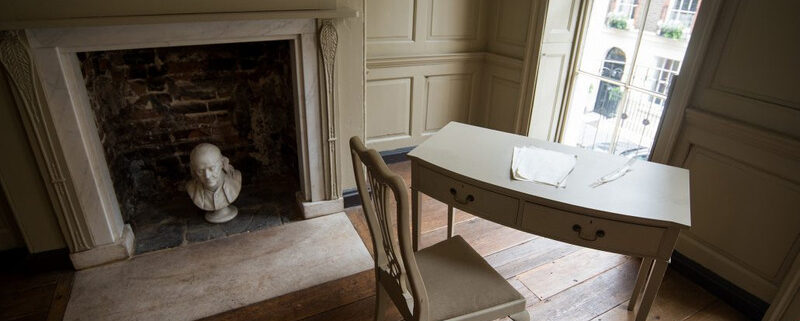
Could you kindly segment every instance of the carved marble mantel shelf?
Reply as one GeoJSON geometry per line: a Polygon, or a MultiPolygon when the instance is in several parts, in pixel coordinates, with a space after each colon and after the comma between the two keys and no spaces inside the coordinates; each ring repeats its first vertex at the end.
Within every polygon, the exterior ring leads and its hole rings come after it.
{"type": "Polygon", "coordinates": [[[34,19],[15,21],[0,21],[0,30],[8,30],[38,28],[65,27],[72,26],[100,26],[130,24],[155,24],[189,22],[232,21],[241,20],[291,19],[329,19],[358,17],[360,12],[350,8],[337,8],[335,9],[311,10],[295,10],[238,12],[170,14],[162,15],[136,15],[126,16],[66,18],[52,19],[34,19]]]}
{"type": "Polygon", "coordinates": [[[335,8],[335,0],[300,0],[284,3],[240,0],[253,7],[277,5],[322,4],[322,9],[302,10],[275,10],[213,13],[224,2],[193,0],[209,5],[194,13],[127,15],[86,15],[82,18],[64,18],[32,15],[19,19],[10,19],[0,12],[0,66],[4,68],[41,171],[50,184],[47,188],[57,213],[57,217],[75,267],[81,269],[127,258],[133,254],[134,235],[129,225],[123,223],[116,199],[80,74],[75,53],[85,51],[274,40],[291,40],[297,59],[293,60],[296,65],[296,115],[301,138],[298,144],[301,170],[301,190],[298,194],[298,200],[306,218],[342,211],[341,186],[337,151],[336,90],[334,67],[338,43],[336,25],[341,18],[358,17],[359,12],[348,8],[335,8]]]}

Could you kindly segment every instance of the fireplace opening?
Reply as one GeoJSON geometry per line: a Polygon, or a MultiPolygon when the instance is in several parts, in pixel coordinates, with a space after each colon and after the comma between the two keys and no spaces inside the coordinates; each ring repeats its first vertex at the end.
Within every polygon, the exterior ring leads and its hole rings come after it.
{"type": "Polygon", "coordinates": [[[295,193],[300,190],[293,81],[291,41],[283,40],[261,42],[83,52],[78,55],[89,99],[123,218],[133,229],[136,236],[136,253],[142,253],[269,227],[300,219],[301,215],[295,201],[295,193]],[[202,142],[217,144],[233,166],[242,173],[242,191],[234,203],[240,210],[235,220],[221,224],[207,223],[203,217],[203,211],[194,206],[186,191],[185,182],[190,179],[189,154],[193,147],[202,142]]]}

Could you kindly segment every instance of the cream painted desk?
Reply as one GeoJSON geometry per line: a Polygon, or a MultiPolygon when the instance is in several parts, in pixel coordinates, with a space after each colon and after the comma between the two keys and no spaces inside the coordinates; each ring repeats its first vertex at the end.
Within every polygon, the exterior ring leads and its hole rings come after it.
{"type": "Polygon", "coordinates": [[[595,188],[588,187],[592,182],[622,166],[626,162],[626,158],[581,149],[459,123],[452,122],[408,154],[412,167],[412,230],[414,250],[418,250],[421,219],[419,193],[424,193],[448,205],[448,235],[453,236],[453,207],[480,217],[516,229],[576,245],[644,258],[641,265],[628,309],[632,310],[640,297],[635,320],[645,320],[660,285],[680,230],[690,226],[689,172],[684,169],[643,161],[634,163],[632,171],[618,179],[595,188]],[[510,169],[513,146],[535,146],[577,155],[577,165],[567,179],[566,188],[558,188],[538,183],[511,180],[510,169]]]}

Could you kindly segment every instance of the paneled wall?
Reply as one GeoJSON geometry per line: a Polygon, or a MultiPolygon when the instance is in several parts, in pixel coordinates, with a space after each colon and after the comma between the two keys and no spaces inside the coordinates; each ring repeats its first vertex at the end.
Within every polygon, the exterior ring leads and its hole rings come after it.
{"type": "Polygon", "coordinates": [[[485,0],[367,0],[366,19],[366,36],[367,58],[423,56],[464,52],[479,52],[484,50],[486,45],[486,9],[489,1],[485,0]]]}
{"type": "Polygon", "coordinates": [[[489,52],[508,57],[522,60],[528,34],[528,26],[531,10],[532,0],[500,0],[491,2],[489,10],[490,14],[489,22],[488,50],[489,52]]]}
{"type": "Polygon", "coordinates": [[[520,82],[522,65],[522,61],[514,58],[510,58],[490,53],[487,56],[483,81],[482,104],[484,107],[482,117],[481,125],[493,129],[509,132],[514,132],[514,127],[518,114],[518,106],[521,87],[520,82]]]}
{"type": "Polygon", "coordinates": [[[484,51],[486,47],[487,8],[490,1],[480,0],[367,0],[366,42],[367,70],[365,121],[364,132],[367,145],[382,151],[417,145],[450,121],[479,123],[483,113],[480,98],[484,51]]]}
{"type": "Polygon", "coordinates": [[[678,138],[669,159],[671,164],[687,168],[691,171],[692,229],[681,234],[677,247],[678,251],[767,302],[792,299],[775,297],[781,287],[795,287],[784,292],[793,295],[799,284],[787,284],[787,280],[797,280],[800,272],[796,258],[800,249],[800,134],[800,96],[795,88],[800,81],[800,42],[800,22],[795,14],[800,11],[800,3],[787,0],[764,1],[721,1],[722,8],[710,37],[708,49],[699,65],[698,74],[678,138]]]}
{"type": "Polygon", "coordinates": [[[521,91],[522,60],[525,52],[533,0],[368,0],[366,14],[367,85],[366,89],[365,134],[368,145],[379,150],[385,150],[417,145],[449,121],[460,121],[510,132],[519,132],[516,125],[523,116],[518,109],[521,91]]]}
{"type": "Polygon", "coordinates": [[[688,109],[681,138],[671,160],[671,164],[689,169],[691,174],[692,228],[682,233],[677,248],[680,252],[767,302],[772,300],[790,268],[800,248],[800,217],[797,213],[800,203],[800,142],[695,109],[688,109]]]}
{"type": "Polygon", "coordinates": [[[365,132],[367,145],[378,150],[388,150],[416,145],[451,121],[474,123],[480,110],[478,103],[481,74],[482,54],[463,54],[444,57],[415,58],[411,59],[370,59],[367,64],[368,71],[366,90],[365,132]]]}
{"type": "Polygon", "coordinates": [[[516,125],[518,118],[522,116],[519,109],[519,101],[521,97],[521,84],[523,59],[531,16],[531,7],[535,2],[531,0],[500,0],[491,2],[490,9],[488,43],[482,97],[484,112],[482,125],[494,129],[509,132],[516,132],[516,125]]]}

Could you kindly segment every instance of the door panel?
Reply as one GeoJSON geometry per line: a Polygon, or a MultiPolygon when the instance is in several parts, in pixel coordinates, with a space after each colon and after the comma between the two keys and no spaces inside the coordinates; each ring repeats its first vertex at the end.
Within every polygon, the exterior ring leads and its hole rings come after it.
{"type": "Polygon", "coordinates": [[[571,47],[571,43],[547,43],[542,45],[542,52],[539,60],[536,84],[536,93],[534,97],[531,120],[528,135],[535,138],[554,142],[560,117],[569,64],[571,47]]]}
{"type": "Polygon", "coordinates": [[[572,48],[575,37],[579,11],[581,2],[577,0],[569,0],[567,1],[549,1],[547,6],[540,50],[537,64],[535,85],[528,131],[528,136],[543,140],[556,141],[561,114],[566,83],[569,72],[572,48]]]}

